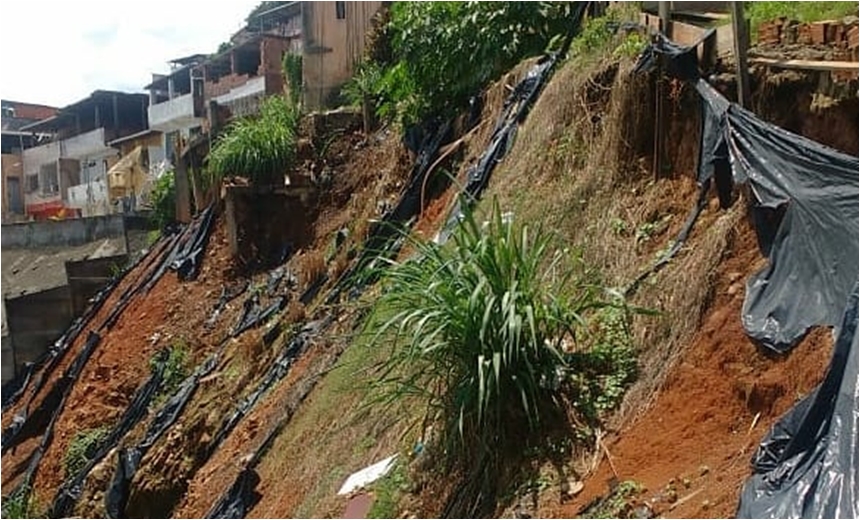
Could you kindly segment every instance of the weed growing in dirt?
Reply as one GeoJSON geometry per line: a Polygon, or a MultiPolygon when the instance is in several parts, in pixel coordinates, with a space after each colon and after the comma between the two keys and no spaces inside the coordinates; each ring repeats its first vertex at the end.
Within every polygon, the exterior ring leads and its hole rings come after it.
{"type": "Polygon", "coordinates": [[[77,432],[72,439],[63,458],[62,465],[65,478],[68,479],[73,477],[85,467],[87,463],[94,455],[99,446],[107,437],[110,431],[109,426],[103,426],[77,432]]]}
{"type": "Polygon", "coordinates": [[[391,404],[412,397],[427,403],[427,422],[442,422],[438,438],[447,467],[460,466],[478,473],[474,478],[487,480],[486,468],[494,467],[507,452],[542,425],[558,421],[567,415],[567,396],[576,396],[574,413],[592,418],[618,404],[623,391],[635,375],[635,357],[626,328],[627,310],[619,296],[607,298],[610,293],[595,283],[593,274],[575,258],[571,261],[561,251],[550,252],[550,233],[513,224],[495,205],[489,221],[481,225],[469,211],[445,247],[411,238],[418,257],[396,265],[388,272],[377,308],[387,314],[375,326],[374,345],[391,345],[390,356],[381,364],[377,386],[382,403],[391,404]],[[573,353],[565,352],[564,345],[588,336],[588,317],[595,313],[595,340],[573,353]]]}
{"type": "Polygon", "coordinates": [[[26,485],[18,489],[2,501],[2,518],[14,518],[18,519],[31,518],[48,518],[44,513],[44,509],[38,505],[30,487],[26,485]]]}
{"type": "Polygon", "coordinates": [[[183,339],[177,339],[164,351],[159,352],[151,358],[149,363],[151,372],[155,372],[158,368],[159,363],[164,363],[162,382],[156,401],[161,401],[174,391],[188,375],[189,347],[188,343],[183,339]]]}
{"type": "Polygon", "coordinates": [[[374,483],[373,488],[375,499],[368,514],[368,518],[398,518],[400,513],[398,505],[408,483],[405,464],[397,461],[389,473],[374,483]]]}
{"type": "Polygon", "coordinates": [[[804,22],[838,19],[848,16],[858,16],[858,6],[856,2],[835,1],[831,2],[810,1],[800,2],[778,1],[749,2],[745,4],[745,17],[749,19],[753,34],[755,36],[761,23],[771,21],[783,17],[793,20],[804,22]]]}
{"type": "Polygon", "coordinates": [[[642,487],[639,483],[629,480],[621,482],[613,489],[609,495],[600,498],[589,504],[582,516],[584,518],[636,518],[635,514],[632,499],[641,492],[642,487]]]}

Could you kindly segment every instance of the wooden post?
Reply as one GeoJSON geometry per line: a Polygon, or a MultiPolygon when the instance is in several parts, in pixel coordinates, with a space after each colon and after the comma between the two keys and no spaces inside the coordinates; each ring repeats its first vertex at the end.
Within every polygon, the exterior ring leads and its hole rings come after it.
{"type": "Polygon", "coordinates": [[[736,60],[737,72],[737,82],[738,104],[745,108],[750,108],[750,91],[747,61],[747,50],[749,43],[749,38],[746,21],[744,17],[743,2],[731,1],[733,30],[734,50],[736,60]]]}
{"type": "Polygon", "coordinates": [[[666,1],[658,1],[658,16],[660,17],[661,31],[667,38],[671,38],[670,29],[671,25],[670,2],[666,1]]]}

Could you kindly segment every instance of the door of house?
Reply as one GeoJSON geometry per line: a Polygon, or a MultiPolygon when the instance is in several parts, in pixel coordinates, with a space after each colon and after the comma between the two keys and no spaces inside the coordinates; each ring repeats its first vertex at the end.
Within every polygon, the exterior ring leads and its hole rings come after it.
{"type": "Polygon", "coordinates": [[[24,214],[24,208],[21,193],[20,177],[8,177],[7,180],[6,187],[8,195],[8,204],[9,202],[11,212],[17,214],[24,214]]]}

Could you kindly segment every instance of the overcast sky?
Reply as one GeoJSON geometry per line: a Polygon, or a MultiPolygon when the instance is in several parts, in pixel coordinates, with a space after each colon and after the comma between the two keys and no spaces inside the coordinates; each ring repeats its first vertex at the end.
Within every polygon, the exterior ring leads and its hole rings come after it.
{"type": "Polygon", "coordinates": [[[0,31],[0,55],[2,66],[0,77],[0,95],[3,99],[62,107],[84,98],[97,89],[139,92],[150,82],[152,73],[168,71],[168,60],[196,53],[214,53],[219,45],[244,25],[244,19],[259,0],[222,0],[218,1],[160,0],[135,1],[117,0],[106,2],[87,0],[52,1],[2,2],[3,27],[0,31]]]}

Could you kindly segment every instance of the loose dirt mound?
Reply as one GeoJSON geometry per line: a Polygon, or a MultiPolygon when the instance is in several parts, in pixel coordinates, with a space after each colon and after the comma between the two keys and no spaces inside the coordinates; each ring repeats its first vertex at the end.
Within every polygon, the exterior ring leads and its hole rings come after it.
{"type": "Polygon", "coordinates": [[[729,257],[720,265],[715,290],[716,297],[699,331],[668,376],[653,405],[642,418],[604,442],[606,449],[599,467],[573,502],[562,504],[557,499],[544,505],[541,514],[545,516],[572,517],[583,513],[584,506],[607,491],[611,481],[633,480],[646,487],[639,498],[650,506],[656,515],[683,518],[709,517],[728,518],[734,515],[741,485],[750,472],[749,461],[760,440],[771,424],[819,382],[823,376],[832,351],[832,337],[826,329],[816,330],[786,357],[769,354],[749,340],[742,328],[740,316],[746,277],[763,265],[764,259],[759,255],[753,231],[745,220],[738,230],[729,257]]]}

